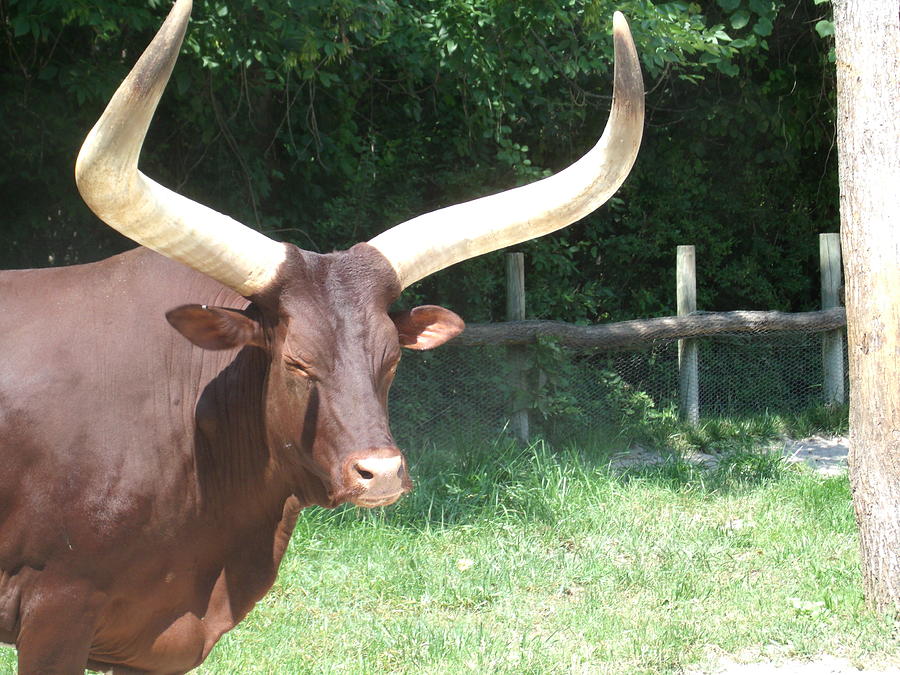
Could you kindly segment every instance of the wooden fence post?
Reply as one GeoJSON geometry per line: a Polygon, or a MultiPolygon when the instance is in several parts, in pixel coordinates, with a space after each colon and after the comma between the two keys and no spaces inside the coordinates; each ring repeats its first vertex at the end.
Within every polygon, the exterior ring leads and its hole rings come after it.
{"type": "MultiPolygon", "coordinates": [[[[679,396],[681,416],[692,425],[696,425],[699,421],[698,345],[695,339],[678,340],[679,396]]],[[[679,245],[677,249],[676,279],[677,283],[677,314],[681,316],[688,315],[696,311],[696,274],[695,247],[691,245],[679,245]]]]}
{"type": "MultiPolygon", "coordinates": [[[[524,254],[520,252],[513,252],[506,255],[507,304],[506,321],[521,321],[525,319],[524,258],[524,254]]],[[[520,346],[509,347],[509,354],[513,367],[512,386],[519,392],[527,393],[527,381],[526,377],[527,365],[527,348],[520,346]]],[[[527,443],[530,438],[528,409],[515,404],[515,399],[525,400],[526,396],[514,397],[514,401],[510,416],[510,429],[515,437],[523,443],[527,443]]]]}
{"type": "MultiPolygon", "coordinates": [[[[823,392],[826,405],[840,405],[845,403],[844,346],[844,332],[841,328],[822,333],[823,392]]],[[[822,308],[827,309],[841,306],[841,249],[839,233],[820,233],[819,240],[821,286],[822,308]]]]}

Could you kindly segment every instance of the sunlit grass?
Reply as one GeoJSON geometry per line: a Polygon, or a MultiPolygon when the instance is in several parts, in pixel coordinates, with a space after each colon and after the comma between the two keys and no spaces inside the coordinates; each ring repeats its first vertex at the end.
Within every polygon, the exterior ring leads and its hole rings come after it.
{"type": "Polygon", "coordinates": [[[821,478],[805,467],[789,467],[775,456],[739,449],[723,455],[716,469],[704,469],[675,460],[658,467],[617,472],[608,469],[608,455],[550,449],[539,443],[525,449],[502,441],[490,447],[454,449],[420,457],[418,494],[395,508],[372,513],[350,510],[305,512],[277,587],[251,617],[223,641],[201,672],[494,673],[668,673],[727,654],[804,657],[824,653],[845,655],[861,663],[898,659],[898,646],[891,621],[866,612],[859,575],[857,543],[846,477],[821,478]]]}

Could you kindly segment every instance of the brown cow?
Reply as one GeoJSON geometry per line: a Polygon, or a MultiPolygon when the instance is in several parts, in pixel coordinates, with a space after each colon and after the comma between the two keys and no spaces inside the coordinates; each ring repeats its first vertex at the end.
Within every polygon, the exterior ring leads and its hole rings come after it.
{"type": "Polygon", "coordinates": [[[624,18],[615,16],[615,97],[606,130],[596,147],[570,168],[538,183],[422,216],[348,250],[322,255],[280,243],[159,186],[136,170],[141,143],[179,51],[192,1],[179,1],[86,140],[75,168],[79,189],[92,211],[143,246],[98,263],[55,269],[0,272],[0,640],[17,644],[20,673],[81,673],[86,666],[121,673],[182,673],[201,664],[221,635],[237,624],[271,586],[300,509],[314,504],[330,507],[347,502],[366,507],[390,504],[412,488],[405,462],[389,431],[385,404],[402,347],[429,350],[463,330],[460,318],[434,305],[389,315],[388,308],[406,286],[455,262],[564,227],[601,205],[624,180],[636,157],[643,123],[643,93],[638,60],[624,18]]]}

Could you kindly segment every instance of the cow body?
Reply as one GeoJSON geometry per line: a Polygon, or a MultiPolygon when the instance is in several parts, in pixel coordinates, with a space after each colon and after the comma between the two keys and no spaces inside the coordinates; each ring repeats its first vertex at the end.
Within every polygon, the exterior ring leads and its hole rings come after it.
{"type": "Polygon", "coordinates": [[[38,659],[63,649],[72,652],[72,663],[118,664],[152,672],[182,672],[201,662],[220,635],[241,619],[272,585],[299,509],[310,504],[332,505],[343,500],[329,495],[328,467],[312,460],[313,446],[321,442],[363,449],[393,447],[383,406],[400,345],[386,312],[391,296],[390,282],[378,284],[378,254],[363,245],[347,252],[323,256],[297,251],[304,298],[293,297],[308,326],[292,326],[293,339],[337,386],[325,387],[291,375],[264,349],[254,346],[212,351],[194,346],[165,321],[165,311],[189,301],[245,309],[251,303],[207,277],[143,248],[94,264],[66,268],[0,272],[0,345],[6,358],[0,372],[0,639],[33,645],[38,659]],[[338,389],[353,402],[342,415],[331,407],[328,392],[338,389]],[[68,626],[69,643],[59,644],[59,633],[48,630],[48,612],[68,626]],[[340,438],[328,436],[334,425],[342,427],[340,438]],[[393,330],[373,331],[373,323],[393,330]]]}

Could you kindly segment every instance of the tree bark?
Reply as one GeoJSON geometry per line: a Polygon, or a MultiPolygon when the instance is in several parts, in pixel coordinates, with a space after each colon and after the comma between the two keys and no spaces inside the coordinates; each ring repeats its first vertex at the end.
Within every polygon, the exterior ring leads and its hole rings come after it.
{"type": "Polygon", "coordinates": [[[877,610],[900,613],[900,18],[897,0],[834,0],[837,78],[839,183],[842,243],[844,262],[850,380],[850,474],[855,512],[860,532],[863,577],[867,600],[877,610]]]}

